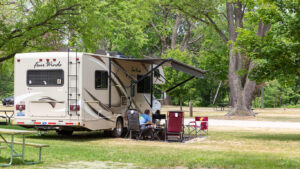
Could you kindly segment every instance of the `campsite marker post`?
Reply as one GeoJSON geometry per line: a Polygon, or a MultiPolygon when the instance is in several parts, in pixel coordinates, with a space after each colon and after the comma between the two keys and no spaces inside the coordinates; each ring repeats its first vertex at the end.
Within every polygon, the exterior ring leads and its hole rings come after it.
{"type": "Polygon", "coordinates": [[[191,102],[189,102],[189,107],[190,117],[193,117],[193,103],[191,102]]]}

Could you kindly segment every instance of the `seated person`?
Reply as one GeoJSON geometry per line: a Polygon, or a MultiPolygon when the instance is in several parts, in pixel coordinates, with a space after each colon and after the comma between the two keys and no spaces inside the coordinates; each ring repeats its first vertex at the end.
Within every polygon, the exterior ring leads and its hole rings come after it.
{"type": "Polygon", "coordinates": [[[160,115],[160,110],[156,110],[155,114],[152,115],[152,122],[157,125],[160,125],[160,119],[158,118],[160,115]]]}
{"type": "Polygon", "coordinates": [[[139,120],[142,133],[143,132],[147,130],[152,131],[153,125],[153,124],[150,117],[150,110],[146,109],[144,112],[144,114],[140,115],[139,120]]]}

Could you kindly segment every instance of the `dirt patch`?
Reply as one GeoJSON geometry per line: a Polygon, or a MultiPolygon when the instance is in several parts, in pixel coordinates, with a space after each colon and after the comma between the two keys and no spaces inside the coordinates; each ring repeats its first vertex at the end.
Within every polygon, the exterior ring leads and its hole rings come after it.
{"type": "Polygon", "coordinates": [[[203,137],[199,137],[191,139],[192,140],[185,141],[186,144],[192,143],[196,143],[201,142],[209,138],[209,136],[205,136],[203,137]]]}
{"type": "Polygon", "coordinates": [[[64,168],[80,169],[84,168],[87,169],[93,169],[97,168],[106,169],[130,169],[136,169],[141,168],[143,167],[139,167],[131,163],[124,163],[108,161],[78,161],[76,162],[71,162],[62,164],[58,164],[47,168],[50,169],[66,169],[64,168]]]}

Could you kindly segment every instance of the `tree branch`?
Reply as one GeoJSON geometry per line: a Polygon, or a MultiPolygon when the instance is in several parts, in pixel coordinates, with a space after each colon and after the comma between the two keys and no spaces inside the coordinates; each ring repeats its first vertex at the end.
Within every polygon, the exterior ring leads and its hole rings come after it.
{"type": "Polygon", "coordinates": [[[210,22],[213,26],[214,28],[220,36],[225,43],[229,42],[228,41],[228,39],[225,34],[221,31],[217,25],[208,14],[204,14],[205,17],[206,15],[206,17],[210,22]]]}
{"type": "Polygon", "coordinates": [[[192,15],[184,10],[184,9],[176,5],[175,5],[177,9],[184,13],[186,15],[191,17],[196,20],[200,21],[206,24],[209,24],[209,22],[205,21],[205,20],[194,15],[192,15]]]}
{"type": "Polygon", "coordinates": [[[178,34],[177,31],[178,33],[178,29],[180,22],[181,18],[180,14],[177,14],[176,17],[176,22],[174,27],[173,30],[171,44],[171,49],[175,49],[176,45],[176,42],[178,34]]]}
{"type": "Polygon", "coordinates": [[[201,33],[198,37],[193,40],[188,42],[188,44],[192,44],[203,38],[205,36],[202,34],[201,33]]]}

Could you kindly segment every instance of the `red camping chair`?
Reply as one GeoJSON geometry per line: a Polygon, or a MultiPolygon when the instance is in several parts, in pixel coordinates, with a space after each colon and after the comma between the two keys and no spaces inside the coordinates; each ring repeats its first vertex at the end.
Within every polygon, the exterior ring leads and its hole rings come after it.
{"type": "Polygon", "coordinates": [[[183,141],[183,129],[184,113],[181,111],[170,111],[168,112],[167,129],[165,133],[166,134],[165,139],[167,141],[171,138],[176,138],[177,141],[183,141]]]}
{"type": "Polygon", "coordinates": [[[189,136],[191,136],[191,133],[194,132],[195,132],[196,138],[198,135],[201,136],[201,131],[202,131],[208,135],[208,117],[195,117],[195,121],[188,122],[190,123],[187,125],[188,129],[189,136]]]}

